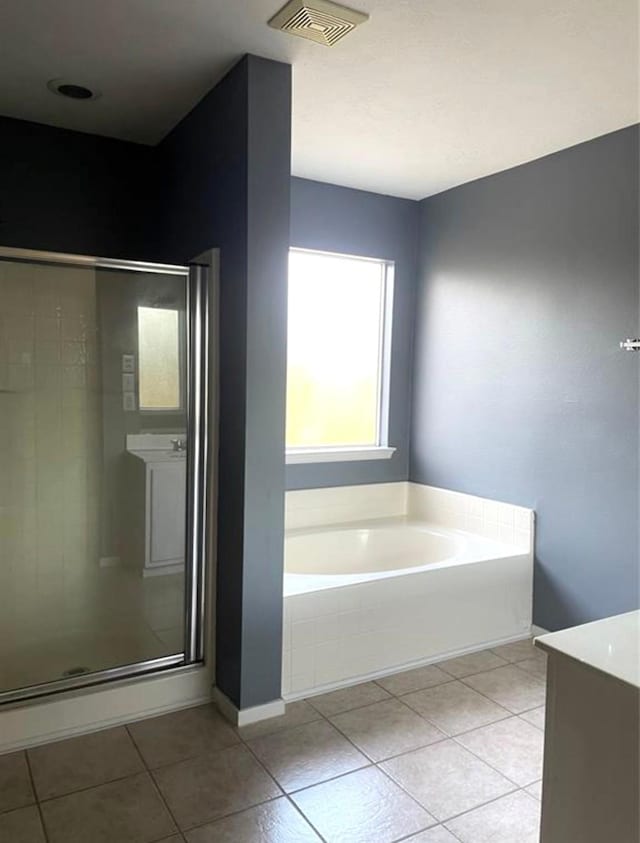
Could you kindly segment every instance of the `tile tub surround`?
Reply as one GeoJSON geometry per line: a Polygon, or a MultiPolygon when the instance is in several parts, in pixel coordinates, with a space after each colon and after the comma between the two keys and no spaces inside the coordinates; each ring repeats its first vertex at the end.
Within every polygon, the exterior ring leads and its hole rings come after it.
{"type": "Polygon", "coordinates": [[[404,516],[438,526],[451,528],[505,543],[532,552],[534,536],[534,512],[523,507],[411,482],[387,483],[288,491],[285,500],[285,530],[304,529],[335,524],[404,516]]]}
{"type": "MultiPolygon", "coordinates": [[[[472,541],[497,543],[499,558],[437,568],[420,568],[397,576],[327,588],[319,571],[305,591],[304,577],[285,577],[282,694],[289,700],[385,675],[447,657],[459,659],[455,667],[462,676],[467,669],[466,655],[479,649],[527,637],[531,627],[534,515],[528,509],[411,483],[391,483],[370,486],[288,492],[286,507],[288,536],[300,536],[302,531],[326,531],[333,523],[341,529],[386,523],[426,524],[472,541]]],[[[495,655],[487,657],[486,666],[503,667],[511,660],[495,655]]],[[[527,645],[526,654],[534,659],[534,651],[527,645]]],[[[530,668],[534,673],[539,666],[531,661],[530,668]]]]}
{"type": "Polygon", "coordinates": [[[302,529],[325,525],[406,515],[408,507],[408,482],[395,482],[355,486],[349,486],[287,491],[285,497],[285,530],[302,529]]]}
{"type": "MultiPolygon", "coordinates": [[[[230,728],[213,706],[207,705],[0,757],[0,840],[30,843],[231,843],[394,843],[407,840],[423,843],[499,841],[503,843],[537,843],[540,810],[538,774],[545,732],[519,715],[470,689],[467,680],[495,670],[496,652],[486,650],[466,665],[467,675],[458,679],[459,665],[441,661],[438,675],[413,670],[389,690],[373,682],[287,705],[286,715],[238,729],[230,728]],[[415,694],[440,689],[466,688],[496,710],[500,719],[454,735],[442,731],[435,708],[415,706],[415,694]],[[170,744],[168,753],[158,754],[163,743],[170,744]]],[[[513,698],[521,682],[527,687],[531,676],[521,667],[529,653],[522,650],[511,652],[513,698]]],[[[461,724],[467,720],[467,696],[448,692],[450,721],[461,724]]]]}

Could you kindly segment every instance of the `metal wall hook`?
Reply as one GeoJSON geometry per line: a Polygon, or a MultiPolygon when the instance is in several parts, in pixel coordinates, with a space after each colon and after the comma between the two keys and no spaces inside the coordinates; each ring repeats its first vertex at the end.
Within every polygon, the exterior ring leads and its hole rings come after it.
{"type": "Polygon", "coordinates": [[[640,338],[631,339],[630,337],[625,340],[620,342],[620,348],[626,351],[640,351],[640,338]]]}

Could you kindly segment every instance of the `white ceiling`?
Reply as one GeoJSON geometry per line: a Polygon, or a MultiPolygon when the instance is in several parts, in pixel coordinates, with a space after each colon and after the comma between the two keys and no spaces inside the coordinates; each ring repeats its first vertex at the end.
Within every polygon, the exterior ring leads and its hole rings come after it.
{"type": "Polygon", "coordinates": [[[638,0],[351,0],[351,5],[372,15],[370,20],[332,49],[272,30],[265,23],[285,0],[3,0],[0,27],[0,114],[146,143],[159,141],[243,53],[250,52],[294,64],[293,171],[296,175],[401,196],[420,198],[617,129],[638,121],[638,0]],[[59,77],[101,89],[103,96],[94,102],[73,102],[49,93],[45,82],[59,77]]]}

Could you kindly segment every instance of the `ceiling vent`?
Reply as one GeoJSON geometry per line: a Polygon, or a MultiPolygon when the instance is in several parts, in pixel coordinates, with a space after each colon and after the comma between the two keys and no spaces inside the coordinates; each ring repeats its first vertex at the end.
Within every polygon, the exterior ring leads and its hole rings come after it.
{"type": "Polygon", "coordinates": [[[291,0],[268,22],[271,27],[302,37],[327,46],[333,46],[360,24],[368,20],[368,15],[342,6],[327,0],[291,0]]]}

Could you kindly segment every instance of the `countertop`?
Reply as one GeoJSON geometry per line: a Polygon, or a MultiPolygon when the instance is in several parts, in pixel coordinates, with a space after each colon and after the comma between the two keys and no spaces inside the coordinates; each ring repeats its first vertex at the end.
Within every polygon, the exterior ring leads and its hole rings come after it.
{"type": "Polygon", "coordinates": [[[626,683],[636,688],[640,688],[640,611],[633,611],[557,632],[545,634],[534,639],[536,646],[551,654],[555,652],[569,657],[626,683]]]}
{"type": "Polygon", "coordinates": [[[128,453],[146,463],[171,462],[179,460],[185,461],[186,457],[186,451],[178,451],[158,449],[135,450],[129,449],[128,453]]]}

